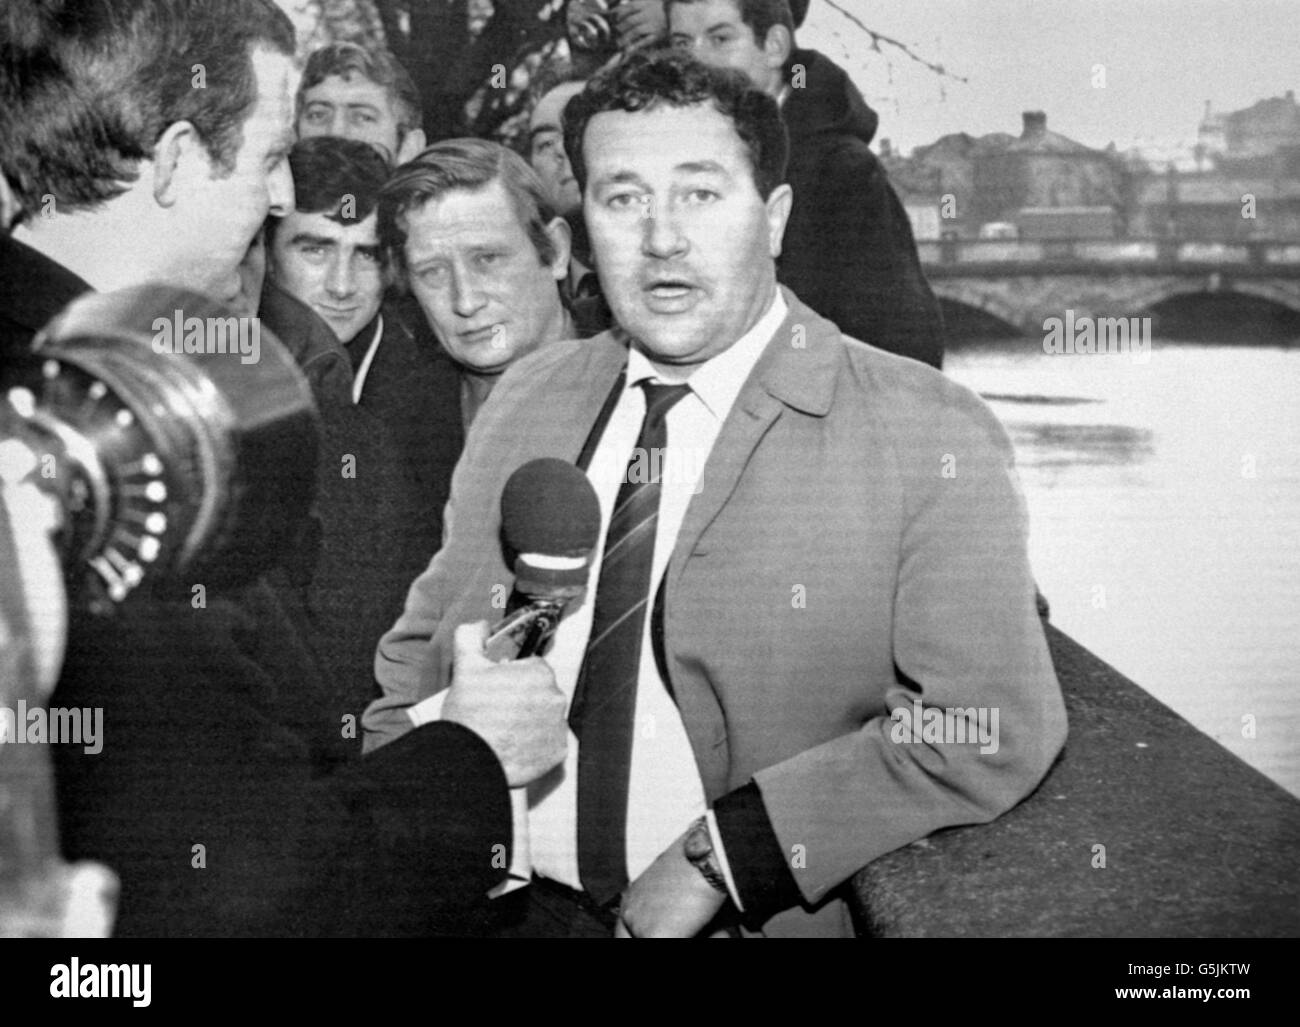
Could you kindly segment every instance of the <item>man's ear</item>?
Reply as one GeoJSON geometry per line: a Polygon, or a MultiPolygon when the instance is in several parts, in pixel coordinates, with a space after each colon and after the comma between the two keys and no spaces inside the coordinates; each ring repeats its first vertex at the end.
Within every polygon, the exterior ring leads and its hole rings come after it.
{"type": "Polygon", "coordinates": [[[550,265],[550,269],[553,276],[557,281],[561,281],[568,275],[572,243],[572,233],[570,227],[563,217],[557,216],[546,226],[545,230],[555,249],[555,256],[550,265]]]}
{"type": "Polygon", "coordinates": [[[789,59],[793,49],[793,39],[791,33],[784,25],[774,24],[769,29],[763,47],[766,62],[770,68],[781,69],[789,59]]]}
{"type": "Polygon", "coordinates": [[[7,233],[19,215],[20,207],[6,178],[0,173],[0,233],[7,233]]]}
{"type": "Polygon", "coordinates": [[[769,250],[773,258],[779,257],[782,251],[782,242],[793,200],[793,189],[787,184],[782,184],[773,189],[765,203],[766,211],[769,228],[769,250]]]}
{"type": "Polygon", "coordinates": [[[159,206],[170,207],[176,202],[187,178],[201,172],[205,178],[210,175],[210,159],[195,127],[189,121],[179,121],[168,126],[155,145],[152,157],[153,169],[152,194],[159,206]]]}
{"type": "Polygon", "coordinates": [[[399,166],[409,161],[425,149],[427,144],[425,132],[420,127],[409,130],[399,145],[395,161],[395,165],[399,166]]]}

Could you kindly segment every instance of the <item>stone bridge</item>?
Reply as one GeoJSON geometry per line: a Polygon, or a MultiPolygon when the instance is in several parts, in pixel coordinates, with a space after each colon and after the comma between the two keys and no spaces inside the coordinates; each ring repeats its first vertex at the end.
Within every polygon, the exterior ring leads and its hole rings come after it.
{"type": "Polygon", "coordinates": [[[1194,294],[1234,294],[1264,301],[1300,314],[1300,242],[1203,242],[1176,240],[1123,239],[1119,240],[1039,240],[919,241],[922,262],[934,292],[941,300],[979,310],[1023,334],[1041,333],[1048,318],[1062,318],[1071,309],[1076,317],[1136,317],[1167,301],[1194,294]]]}

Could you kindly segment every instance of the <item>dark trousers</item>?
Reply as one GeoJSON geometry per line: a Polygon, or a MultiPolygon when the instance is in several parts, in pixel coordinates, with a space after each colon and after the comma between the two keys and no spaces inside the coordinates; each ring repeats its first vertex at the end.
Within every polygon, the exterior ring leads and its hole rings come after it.
{"type": "Polygon", "coordinates": [[[535,878],[529,885],[492,901],[498,926],[494,934],[499,937],[520,938],[612,938],[617,920],[616,906],[600,907],[584,893],[541,878],[535,878]]]}

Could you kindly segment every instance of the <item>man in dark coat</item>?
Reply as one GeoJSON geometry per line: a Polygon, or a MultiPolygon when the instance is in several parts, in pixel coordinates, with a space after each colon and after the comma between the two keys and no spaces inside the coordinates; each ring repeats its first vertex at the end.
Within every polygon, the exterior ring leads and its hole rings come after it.
{"type": "MultiPolygon", "coordinates": [[[[190,582],[145,583],[108,617],[91,617],[73,607],[65,662],[50,706],[102,710],[101,746],[57,746],[54,752],[60,835],[66,857],[104,862],[122,884],[116,931],[121,936],[406,934],[474,928],[489,889],[504,877],[512,838],[507,788],[529,781],[561,760],[565,748],[564,701],[541,660],[516,665],[507,677],[481,653],[484,624],[465,633],[460,664],[460,698],[446,724],[422,726],[407,751],[342,764],[354,727],[320,696],[326,685],[298,610],[254,571],[195,590],[190,582]]],[[[238,306],[244,290],[239,267],[266,215],[294,205],[286,156],[292,139],[292,29],[284,15],[263,0],[104,0],[91,12],[34,14],[30,59],[1,67],[0,168],[25,218],[10,237],[0,236],[0,351],[8,362],[54,314],[78,295],[157,281],[189,288],[238,306]],[[208,89],[191,88],[192,63],[203,65],[208,89]],[[157,55],[178,55],[178,71],[157,55]],[[83,131],[92,117],[105,133],[83,131]]]]}
{"type": "Polygon", "coordinates": [[[671,39],[676,48],[688,50],[705,63],[742,70],[756,86],[778,99],[789,138],[790,157],[786,180],[794,191],[794,202],[777,266],[778,280],[850,336],[939,368],[943,353],[943,326],[938,304],[922,272],[909,220],[883,169],[869,147],[878,119],[844,71],[817,51],[794,49],[793,20],[786,0],[671,0],[668,6],[671,39]]]}
{"type": "Polygon", "coordinates": [[[376,229],[376,204],[390,169],[371,145],[352,139],[323,136],[298,140],[289,156],[295,187],[295,209],[285,216],[267,219],[268,273],[264,302],[277,290],[311,309],[311,320],[327,322],[346,366],[347,384],[340,394],[319,395],[323,432],[317,509],[322,530],[320,544],[290,578],[308,608],[321,660],[336,673],[341,692],[332,700],[338,714],[358,715],[373,696],[373,655],[379,639],[400,613],[407,588],[441,545],[441,512],[447,500],[451,474],[463,445],[458,372],[425,327],[417,305],[396,297],[386,301],[387,267],[376,229]]]}

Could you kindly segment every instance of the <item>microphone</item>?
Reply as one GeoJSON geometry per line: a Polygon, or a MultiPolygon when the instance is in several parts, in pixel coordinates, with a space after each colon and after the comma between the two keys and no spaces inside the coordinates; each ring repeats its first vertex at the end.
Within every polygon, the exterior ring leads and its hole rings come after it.
{"type": "Polygon", "coordinates": [[[492,658],[525,658],[543,652],[568,604],[584,594],[591,561],[599,536],[601,517],[597,496],[585,474],[567,461],[545,457],[525,463],[512,474],[504,487],[501,500],[502,534],[507,550],[515,555],[516,592],[525,602],[492,628],[484,648],[492,658]],[[517,648],[510,654],[508,641],[517,642],[517,648]]]}

